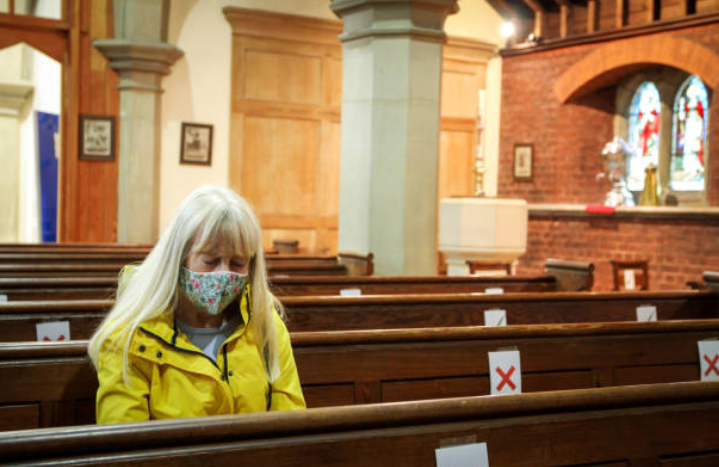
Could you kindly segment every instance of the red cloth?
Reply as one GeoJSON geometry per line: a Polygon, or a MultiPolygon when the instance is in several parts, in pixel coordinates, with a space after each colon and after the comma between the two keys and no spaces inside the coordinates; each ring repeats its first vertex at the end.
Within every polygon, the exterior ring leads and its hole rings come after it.
{"type": "Polygon", "coordinates": [[[588,205],[585,207],[585,211],[590,213],[605,214],[612,214],[615,212],[616,208],[612,206],[600,205],[588,205]]]}

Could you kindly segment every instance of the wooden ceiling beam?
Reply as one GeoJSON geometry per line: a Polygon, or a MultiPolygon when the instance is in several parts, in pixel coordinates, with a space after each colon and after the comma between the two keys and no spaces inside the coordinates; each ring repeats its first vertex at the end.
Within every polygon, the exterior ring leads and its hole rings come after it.
{"type": "Polygon", "coordinates": [[[560,9],[560,38],[566,38],[568,34],[568,28],[569,18],[571,14],[572,10],[572,4],[570,0],[554,0],[560,9]]]}
{"type": "Polygon", "coordinates": [[[626,25],[625,22],[627,4],[627,0],[616,0],[615,21],[615,25],[617,29],[621,29],[626,25]]]}
{"type": "Polygon", "coordinates": [[[544,23],[546,12],[542,5],[536,0],[522,0],[529,8],[533,10],[535,15],[534,20],[534,29],[533,33],[536,38],[541,38],[544,31],[544,23]]]}
{"type": "Polygon", "coordinates": [[[597,0],[589,0],[587,7],[587,33],[594,33],[597,29],[597,0]]]}

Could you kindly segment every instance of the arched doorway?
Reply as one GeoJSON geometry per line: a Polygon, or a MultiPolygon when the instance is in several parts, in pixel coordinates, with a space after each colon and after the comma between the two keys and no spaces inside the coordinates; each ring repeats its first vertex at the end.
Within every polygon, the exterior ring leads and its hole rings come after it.
{"type": "Polygon", "coordinates": [[[0,177],[2,181],[0,188],[0,243],[57,241],[58,225],[58,192],[63,135],[62,117],[64,113],[64,62],[68,60],[67,48],[69,27],[66,21],[65,2],[54,0],[0,0],[0,136],[0,177]]]}

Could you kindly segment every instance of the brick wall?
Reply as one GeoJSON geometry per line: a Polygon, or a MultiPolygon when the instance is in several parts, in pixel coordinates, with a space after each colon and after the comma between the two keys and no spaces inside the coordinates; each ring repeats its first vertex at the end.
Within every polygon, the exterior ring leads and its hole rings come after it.
{"type": "MultiPolygon", "coordinates": [[[[571,47],[505,58],[503,64],[498,192],[500,196],[526,198],[529,202],[548,203],[601,203],[608,188],[605,182],[595,180],[596,175],[602,171],[601,151],[605,143],[612,139],[616,82],[628,74],[620,70],[630,67],[636,72],[639,66],[631,60],[642,60],[641,48],[648,49],[645,59],[653,68],[660,64],[673,64],[690,73],[699,73],[709,86],[719,82],[719,72],[713,67],[719,60],[719,23],[609,42],[571,47]],[[515,181],[513,177],[513,148],[516,143],[529,143],[534,146],[533,177],[532,181],[515,181]],[[566,90],[555,90],[555,85],[579,86],[586,84],[591,88],[592,81],[603,84],[602,89],[576,96],[563,103],[558,99],[566,90]],[[653,42],[662,45],[651,51],[653,42]],[[576,83],[585,79],[589,83],[576,83]]],[[[719,158],[709,156],[708,191],[711,204],[719,206],[719,158]]],[[[719,145],[719,105],[712,105],[708,142],[710,153],[719,145]]]]}
{"type": "Polygon", "coordinates": [[[592,262],[596,265],[594,291],[612,290],[613,282],[610,260],[649,260],[650,290],[666,290],[687,289],[686,281],[701,281],[702,273],[707,270],[719,271],[719,220],[681,220],[629,218],[615,218],[607,216],[587,217],[577,217],[530,216],[527,251],[520,259],[517,270],[518,274],[542,274],[544,260],[552,258],[592,262]]]}
{"type": "MultiPolygon", "coordinates": [[[[616,84],[606,85],[628,75],[611,66],[640,68],[627,62],[642,56],[640,44],[649,49],[650,62],[677,66],[690,73],[699,73],[710,87],[719,80],[719,66],[707,71],[707,52],[715,60],[719,45],[719,23],[604,43],[571,47],[504,58],[503,70],[498,196],[524,198],[530,203],[562,203],[601,204],[609,188],[606,181],[596,181],[596,175],[603,170],[600,156],[603,145],[612,139],[616,84]],[[516,143],[530,143],[534,146],[533,177],[531,181],[515,181],[513,175],[513,148],[516,143]],[[561,84],[570,89],[583,87],[598,89],[560,102],[561,84]],[[661,43],[661,47],[652,46],[652,41],[661,43]]],[[[519,274],[540,274],[548,257],[595,262],[596,268],[595,290],[610,290],[612,286],[610,259],[648,259],[650,263],[650,285],[653,290],[684,288],[687,280],[700,280],[703,270],[719,270],[719,222],[712,220],[673,220],[669,218],[558,217],[530,216],[527,254],[520,258],[519,274]]],[[[719,205],[719,152],[713,149],[719,147],[719,106],[714,98],[710,120],[708,147],[707,191],[710,205],[719,205]]]]}

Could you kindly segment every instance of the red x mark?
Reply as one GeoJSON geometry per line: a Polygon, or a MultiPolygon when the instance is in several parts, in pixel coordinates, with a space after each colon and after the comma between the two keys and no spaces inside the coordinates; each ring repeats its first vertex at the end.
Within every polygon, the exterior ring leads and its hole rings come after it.
{"type": "MultiPolygon", "coordinates": [[[[57,340],[60,341],[66,340],[64,335],[60,335],[57,340]]],[[[43,341],[51,341],[51,339],[47,336],[46,335],[43,339],[43,341]]]]}
{"type": "Polygon", "coordinates": [[[515,370],[515,366],[511,366],[505,374],[500,367],[496,367],[496,372],[501,376],[502,380],[497,387],[497,391],[500,391],[505,384],[509,385],[512,390],[516,390],[516,385],[512,382],[511,377],[515,370]]]}
{"type": "Polygon", "coordinates": [[[705,373],[705,376],[709,376],[709,374],[713,371],[717,373],[718,376],[719,374],[719,369],[716,365],[719,360],[719,354],[716,354],[713,359],[709,360],[711,359],[706,355],[703,356],[704,360],[705,359],[709,366],[705,373]]]}

